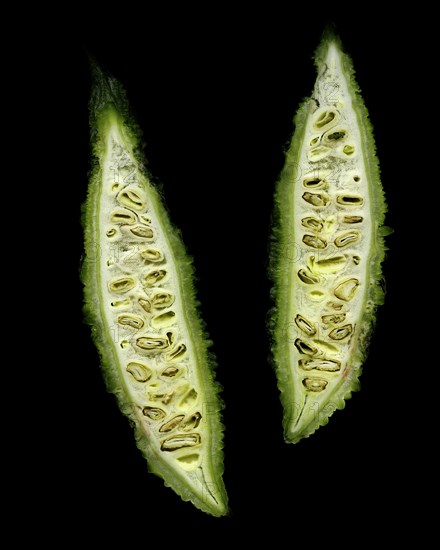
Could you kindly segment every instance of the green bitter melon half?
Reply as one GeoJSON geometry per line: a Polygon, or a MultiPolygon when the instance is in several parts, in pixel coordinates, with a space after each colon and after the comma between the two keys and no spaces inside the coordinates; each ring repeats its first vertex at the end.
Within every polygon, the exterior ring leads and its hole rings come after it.
{"type": "Polygon", "coordinates": [[[85,257],[82,276],[85,292],[85,313],[98,349],[108,389],[116,395],[122,412],[134,423],[137,444],[148,462],[149,470],[163,478],[166,484],[187,501],[209,514],[220,516],[227,513],[227,499],[223,481],[223,428],[220,417],[221,404],[213,372],[214,360],[209,350],[210,344],[198,312],[193,283],[193,265],[184,248],[179,232],[172,226],[160,195],[144,167],[139,129],[130,113],[125,93],[118,81],[93,64],[94,83],[90,105],[90,117],[92,136],[93,164],[83,219],[85,231],[85,257]]]}
{"type": "Polygon", "coordinates": [[[381,265],[385,254],[384,236],[390,231],[383,225],[386,209],[384,195],[380,180],[371,124],[357,85],[351,60],[342,50],[340,40],[332,31],[327,30],[315,55],[318,76],[312,96],[303,102],[294,118],[295,130],[286,155],[285,165],[276,189],[271,273],[274,283],[273,294],[275,303],[271,318],[273,356],[284,412],[284,432],[286,441],[295,443],[311,434],[320,426],[325,424],[336,409],[342,409],[353,391],[357,390],[377,307],[383,300],[381,265]]]}

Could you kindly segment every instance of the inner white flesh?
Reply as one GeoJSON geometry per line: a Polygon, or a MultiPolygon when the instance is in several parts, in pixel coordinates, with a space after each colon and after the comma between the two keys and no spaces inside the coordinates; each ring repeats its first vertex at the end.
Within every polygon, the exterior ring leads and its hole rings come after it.
{"type": "Polygon", "coordinates": [[[357,119],[347,81],[342,71],[338,49],[333,44],[329,47],[326,63],[317,79],[299,158],[297,177],[292,187],[291,201],[293,244],[290,267],[289,325],[288,332],[290,370],[293,394],[290,430],[292,434],[307,431],[307,426],[314,425],[314,429],[335,410],[337,402],[353,380],[357,378],[359,365],[354,364],[350,359],[358,338],[358,322],[361,316],[366,290],[366,272],[371,241],[371,223],[369,189],[357,119]]]}
{"type": "Polygon", "coordinates": [[[113,348],[127,400],[134,404],[135,413],[150,442],[151,460],[165,461],[174,472],[181,476],[189,491],[213,508],[220,503],[216,482],[211,473],[211,443],[207,417],[212,412],[203,390],[193,341],[189,331],[181,293],[178,268],[153,200],[149,200],[150,185],[139,169],[129,144],[125,142],[116,121],[108,132],[102,168],[102,177],[99,209],[100,257],[100,307],[113,348]]]}

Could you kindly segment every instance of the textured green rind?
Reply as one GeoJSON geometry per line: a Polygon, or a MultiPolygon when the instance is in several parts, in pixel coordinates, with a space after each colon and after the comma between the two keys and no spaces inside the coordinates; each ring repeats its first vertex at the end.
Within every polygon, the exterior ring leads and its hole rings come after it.
{"type": "Polygon", "coordinates": [[[151,183],[151,179],[145,167],[145,161],[142,151],[141,131],[131,114],[125,92],[118,81],[105,73],[92,61],[92,69],[94,82],[90,104],[91,141],[93,154],[87,199],[82,208],[82,218],[85,240],[85,254],[81,275],[84,286],[84,314],[86,322],[91,326],[92,336],[100,356],[102,370],[108,391],[116,395],[121,412],[128,417],[134,427],[136,443],[148,462],[148,470],[157,475],[185,501],[190,501],[200,510],[218,517],[228,513],[227,496],[222,477],[224,469],[223,458],[223,435],[224,429],[221,419],[222,402],[219,395],[222,388],[215,378],[216,360],[210,350],[211,342],[199,313],[199,303],[196,298],[193,261],[186,251],[179,231],[171,223],[161,195],[151,183]],[[201,378],[209,410],[208,416],[211,454],[211,468],[216,480],[216,494],[219,498],[218,506],[211,506],[189,489],[183,476],[167,464],[150,444],[149,435],[137,418],[136,409],[130,401],[113,348],[107,344],[111,341],[111,336],[107,330],[99,299],[99,239],[97,207],[101,182],[101,169],[100,160],[105,147],[106,129],[111,118],[116,119],[125,139],[129,141],[148,183],[148,197],[160,214],[161,225],[172,251],[174,262],[178,269],[180,291],[188,329],[200,369],[198,372],[201,378]]]}
{"type": "Polygon", "coordinates": [[[381,182],[372,125],[355,78],[355,72],[350,57],[343,52],[340,40],[331,29],[327,29],[324,33],[320,44],[315,53],[314,60],[319,74],[323,67],[330,44],[336,45],[342,58],[342,64],[352,99],[363,146],[362,151],[369,183],[369,190],[372,207],[372,245],[370,249],[366,298],[363,307],[363,314],[358,324],[359,332],[357,349],[351,355],[352,375],[339,384],[328,398],[331,403],[300,432],[292,434],[290,430],[293,411],[292,402],[292,379],[286,367],[289,349],[286,343],[286,327],[289,322],[289,312],[287,307],[292,253],[293,220],[289,207],[292,188],[300,177],[299,162],[301,147],[310,110],[310,97],[304,100],[294,118],[294,133],[286,154],[285,165],[276,187],[274,213],[274,224],[272,233],[269,274],[273,282],[271,294],[274,305],[269,316],[269,328],[272,339],[272,356],[284,412],[283,423],[285,442],[296,443],[312,434],[321,426],[327,424],[334,411],[345,407],[345,400],[351,398],[352,392],[360,390],[359,376],[368,352],[369,341],[375,324],[377,307],[384,303],[384,291],[382,269],[381,265],[385,257],[386,248],[384,237],[393,231],[384,225],[387,207],[381,182]]]}

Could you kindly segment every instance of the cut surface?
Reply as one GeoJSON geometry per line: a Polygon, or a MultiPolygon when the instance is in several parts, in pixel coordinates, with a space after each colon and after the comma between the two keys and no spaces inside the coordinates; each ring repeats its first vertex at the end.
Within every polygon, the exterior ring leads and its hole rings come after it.
{"type": "Polygon", "coordinates": [[[118,82],[95,67],[95,85],[91,102],[91,120],[94,163],[84,217],[86,254],[83,272],[85,291],[85,313],[101,356],[103,370],[109,390],[116,394],[121,409],[134,423],[137,444],[147,459],[150,470],[163,478],[167,486],[205,512],[218,516],[227,514],[227,498],[222,479],[223,468],[221,406],[213,373],[213,360],[208,349],[210,344],[197,311],[193,285],[193,269],[177,231],[172,227],[160,197],[144,169],[139,153],[139,131],[129,115],[125,94],[118,82]]]}
{"type": "Polygon", "coordinates": [[[332,33],[326,33],[316,55],[318,74],[312,98],[303,103],[295,118],[295,130],[276,193],[277,224],[274,231],[271,269],[274,282],[275,306],[272,319],[274,361],[284,410],[284,430],[286,441],[297,442],[328,422],[328,417],[337,409],[343,408],[345,400],[356,390],[377,306],[384,300],[381,284],[381,264],[385,253],[383,224],[386,208],[380,180],[371,126],[355,80],[351,60],[342,52],[339,40],[332,33]]]}

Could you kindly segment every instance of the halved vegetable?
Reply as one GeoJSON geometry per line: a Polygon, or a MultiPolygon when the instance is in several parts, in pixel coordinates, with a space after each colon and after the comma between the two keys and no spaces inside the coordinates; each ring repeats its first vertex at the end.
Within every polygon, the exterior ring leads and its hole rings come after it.
{"type": "Polygon", "coordinates": [[[386,207],[380,180],[371,125],[357,86],[351,61],[342,50],[339,39],[331,32],[326,32],[315,56],[318,74],[313,95],[302,104],[295,117],[295,131],[286,156],[285,166],[276,189],[276,225],[274,230],[271,263],[275,302],[272,319],[274,361],[284,410],[284,431],[286,441],[295,443],[311,434],[320,426],[326,423],[333,412],[344,407],[345,402],[359,386],[358,382],[377,308],[383,301],[381,265],[385,254],[384,236],[389,232],[383,225],[386,207]],[[296,251],[295,257],[288,253],[293,245],[296,251]]]}
{"type": "Polygon", "coordinates": [[[160,196],[145,170],[140,152],[140,132],[129,112],[125,92],[116,80],[94,66],[94,86],[90,105],[93,155],[93,168],[84,210],[85,250],[82,278],[85,288],[85,314],[100,354],[108,389],[116,395],[121,409],[134,424],[136,441],[147,460],[150,471],[163,478],[167,486],[205,512],[217,516],[227,514],[227,497],[222,479],[223,467],[223,428],[220,418],[221,404],[213,372],[214,362],[209,349],[210,343],[196,307],[192,262],[186,253],[178,231],[171,225],[160,196]]]}

